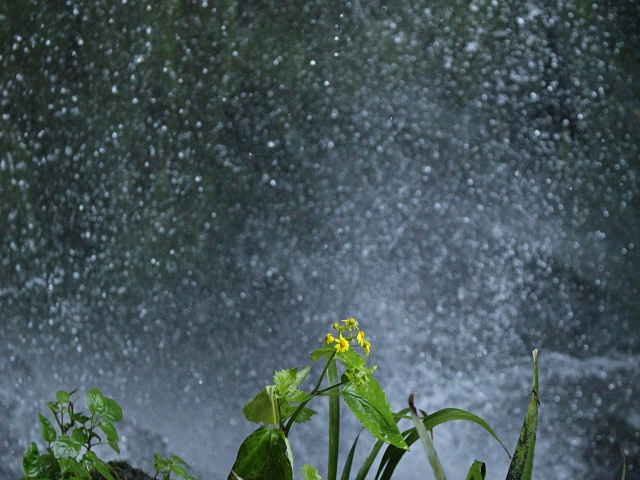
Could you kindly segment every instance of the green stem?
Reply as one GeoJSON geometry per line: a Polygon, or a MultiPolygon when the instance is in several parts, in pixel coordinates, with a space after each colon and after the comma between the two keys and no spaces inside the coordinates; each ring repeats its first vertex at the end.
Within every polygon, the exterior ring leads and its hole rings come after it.
{"type": "Polygon", "coordinates": [[[317,383],[314,388],[310,393],[309,398],[300,404],[291,416],[284,429],[285,436],[288,436],[288,433],[292,425],[299,414],[306,405],[312,398],[318,394],[320,386],[330,364],[331,360],[333,360],[337,352],[333,352],[326,364],[317,383]]]}
{"type": "MultiPolygon", "coordinates": [[[[339,396],[331,396],[329,399],[329,441],[328,464],[328,480],[336,480],[337,476],[339,445],[340,415],[340,400],[339,396]]],[[[338,389],[339,384],[337,367],[335,359],[332,358],[327,361],[328,366],[327,373],[328,383],[330,387],[338,389]]]]}

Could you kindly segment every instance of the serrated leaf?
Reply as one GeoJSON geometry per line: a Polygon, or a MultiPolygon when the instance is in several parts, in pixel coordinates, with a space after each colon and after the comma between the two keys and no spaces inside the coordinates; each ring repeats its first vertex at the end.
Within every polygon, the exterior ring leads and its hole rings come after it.
{"type": "Polygon", "coordinates": [[[89,409],[93,413],[102,413],[104,410],[104,397],[101,391],[95,388],[88,391],[87,396],[87,405],[89,409]]]}
{"type": "Polygon", "coordinates": [[[507,480],[530,480],[532,476],[533,465],[535,450],[538,409],[539,404],[538,375],[538,363],[537,359],[538,349],[533,351],[534,366],[532,391],[530,400],[516,449],[513,456],[507,476],[507,480]]]}
{"type": "Polygon", "coordinates": [[[366,360],[361,355],[354,351],[355,350],[350,349],[345,352],[336,354],[336,357],[344,364],[345,368],[349,369],[361,367],[366,364],[366,360]]]}
{"type": "Polygon", "coordinates": [[[484,480],[486,475],[486,467],[484,462],[478,461],[476,460],[471,466],[467,476],[466,480],[484,480]]]}
{"type": "Polygon", "coordinates": [[[70,400],[70,394],[64,390],[60,390],[56,392],[56,398],[60,404],[64,404],[69,402],[70,400]]]}
{"type": "Polygon", "coordinates": [[[65,435],[60,435],[51,445],[51,450],[55,457],[60,460],[60,459],[71,458],[75,459],[80,452],[81,448],[81,444],[69,436],[65,435]]]}
{"type": "Polygon", "coordinates": [[[311,358],[311,360],[315,362],[316,361],[322,357],[326,355],[329,357],[335,352],[335,348],[333,346],[329,345],[315,350],[310,354],[311,358]]]}
{"type": "Polygon", "coordinates": [[[400,448],[409,450],[398,428],[387,399],[386,395],[380,387],[378,383],[374,378],[370,378],[368,382],[356,385],[349,383],[343,387],[342,394],[345,402],[352,412],[361,423],[374,437],[383,441],[394,445],[400,448]]]}
{"type": "Polygon", "coordinates": [[[305,464],[302,468],[302,476],[303,480],[322,480],[321,476],[320,476],[318,470],[311,466],[312,465],[305,464]]]}
{"type": "Polygon", "coordinates": [[[122,409],[116,401],[111,398],[106,397],[103,399],[104,403],[104,410],[101,414],[112,422],[121,422],[123,418],[123,414],[122,409]]]}
{"type": "Polygon", "coordinates": [[[310,395],[306,392],[299,390],[295,388],[290,388],[287,394],[287,400],[290,402],[303,402],[309,399],[310,395]]]}
{"type": "Polygon", "coordinates": [[[263,423],[266,425],[273,424],[277,424],[278,421],[276,412],[274,412],[274,405],[270,396],[269,395],[267,388],[265,388],[257,394],[255,398],[243,405],[243,412],[247,420],[256,423],[263,423]]]}
{"type": "Polygon", "coordinates": [[[284,396],[289,388],[294,385],[296,380],[298,368],[296,367],[291,369],[278,371],[274,374],[273,380],[279,394],[284,396]]]}
{"type": "Polygon", "coordinates": [[[27,446],[23,455],[23,469],[28,478],[38,476],[39,472],[39,468],[40,462],[39,463],[40,454],[37,446],[34,442],[30,442],[27,446]]]}
{"type": "Polygon", "coordinates": [[[113,442],[119,442],[119,437],[116,429],[114,425],[110,421],[105,418],[104,417],[98,427],[107,435],[108,441],[113,442]]]}
{"type": "Polygon", "coordinates": [[[49,443],[53,442],[56,438],[56,432],[54,428],[48,419],[41,414],[39,414],[39,424],[42,435],[45,442],[49,443]]]}
{"type": "Polygon", "coordinates": [[[300,412],[296,418],[294,423],[304,423],[309,420],[312,416],[316,414],[317,412],[311,409],[304,407],[300,412]]]}
{"type": "Polygon", "coordinates": [[[244,480],[293,480],[293,466],[287,439],[281,430],[269,428],[263,426],[247,437],[240,447],[238,454],[227,480],[235,480],[239,477],[244,480]]]}

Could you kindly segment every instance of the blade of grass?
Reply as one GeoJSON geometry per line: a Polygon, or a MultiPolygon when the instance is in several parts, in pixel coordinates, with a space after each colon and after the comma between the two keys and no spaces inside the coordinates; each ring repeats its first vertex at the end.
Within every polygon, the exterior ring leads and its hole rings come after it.
{"type": "MultiPolygon", "coordinates": [[[[381,448],[385,443],[381,440],[376,440],[369,454],[363,463],[354,480],[364,480],[381,448]]],[[[404,453],[404,450],[394,446],[390,445],[399,450],[402,450],[404,453]]]]}
{"type": "Polygon", "coordinates": [[[421,418],[419,417],[414,405],[413,399],[414,395],[410,395],[408,400],[412,418],[417,432],[421,440],[425,450],[436,480],[446,480],[445,474],[428,431],[425,427],[421,418]]]}
{"type": "MultiPolygon", "coordinates": [[[[438,411],[426,416],[423,421],[426,430],[430,430],[443,423],[456,420],[464,420],[473,422],[481,426],[498,441],[507,454],[511,458],[508,451],[497,435],[489,425],[481,418],[465,410],[454,408],[447,408],[438,411]]],[[[381,460],[375,479],[386,480],[390,480],[395,469],[406,452],[406,451],[390,445],[385,451],[381,460]]],[[[405,443],[410,446],[418,440],[419,436],[414,428],[410,428],[402,433],[405,438],[405,443]]]]}
{"type": "Polygon", "coordinates": [[[348,455],[343,468],[343,472],[340,480],[349,480],[350,472],[352,467],[353,459],[358,441],[360,433],[362,432],[362,428],[356,437],[348,455]]]}
{"type": "Polygon", "coordinates": [[[506,479],[509,480],[531,480],[533,467],[535,448],[539,400],[538,391],[538,363],[537,359],[538,351],[537,349],[533,351],[534,366],[533,383],[531,397],[519,438],[506,479]]]}

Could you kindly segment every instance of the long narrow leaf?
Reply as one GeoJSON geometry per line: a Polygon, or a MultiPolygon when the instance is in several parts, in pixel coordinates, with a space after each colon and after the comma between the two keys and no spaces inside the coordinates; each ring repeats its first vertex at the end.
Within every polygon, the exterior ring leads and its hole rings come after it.
{"type": "MultiPolygon", "coordinates": [[[[340,421],[340,396],[329,396],[329,438],[328,467],[327,480],[337,480],[337,474],[339,447],[340,421]]],[[[336,361],[334,358],[328,357],[327,359],[330,363],[327,369],[327,378],[329,386],[334,385],[339,383],[336,361]]],[[[332,391],[337,393],[338,386],[332,391]]]]}
{"type": "Polygon", "coordinates": [[[507,480],[530,480],[532,476],[536,437],[538,409],[539,404],[538,373],[538,364],[537,359],[538,349],[533,351],[534,366],[533,383],[531,397],[520,435],[507,476],[507,480]]]}
{"type": "MultiPolygon", "coordinates": [[[[381,448],[385,443],[381,440],[377,440],[372,447],[369,454],[363,463],[354,480],[364,480],[377,456],[381,448]]],[[[392,445],[388,445],[400,451],[405,452],[405,450],[399,448],[392,445]]]]}
{"type": "MultiPolygon", "coordinates": [[[[425,417],[423,421],[426,430],[431,430],[437,426],[446,422],[458,420],[466,420],[477,424],[484,428],[503,448],[508,455],[510,456],[508,451],[497,435],[489,425],[481,418],[465,410],[454,408],[445,408],[425,417]]],[[[375,479],[386,480],[390,480],[395,469],[406,452],[406,451],[390,445],[385,451],[381,460],[375,479]]],[[[419,436],[414,427],[403,432],[406,444],[410,446],[418,440],[419,436]]]]}
{"type": "Polygon", "coordinates": [[[424,425],[422,420],[418,415],[413,402],[413,394],[409,396],[409,405],[413,422],[425,450],[436,480],[446,480],[446,477],[432,441],[427,430],[424,425]]]}
{"type": "Polygon", "coordinates": [[[343,468],[343,472],[341,476],[341,480],[349,480],[350,473],[356,448],[358,442],[359,436],[362,431],[362,428],[356,437],[348,455],[346,459],[345,464],[343,468]]]}

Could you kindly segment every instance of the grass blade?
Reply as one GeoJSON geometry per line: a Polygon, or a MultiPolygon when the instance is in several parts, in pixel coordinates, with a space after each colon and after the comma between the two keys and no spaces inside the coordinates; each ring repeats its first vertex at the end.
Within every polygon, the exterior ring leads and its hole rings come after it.
{"type": "Polygon", "coordinates": [[[479,461],[475,460],[468,473],[466,480],[484,480],[486,475],[486,467],[484,462],[479,461]]]}
{"type": "Polygon", "coordinates": [[[446,480],[445,474],[436,452],[430,435],[414,406],[413,399],[413,394],[409,396],[409,406],[411,411],[411,415],[417,432],[420,438],[427,455],[430,464],[435,476],[436,480],[446,480]]]}
{"type": "Polygon", "coordinates": [[[523,425],[507,476],[507,480],[531,480],[533,467],[535,448],[539,400],[538,391],[538,363],[537,358],[538,350],[533,350],[534,368],[533,383],[531,397],[523,425]]]}
{"type": "Polygon", "coordinates": [[[358,442],[359,436],[362,431],[362,428],[356,437],[348,455],[346,459],[341,478],[341,480],[349,480],[350,473],[356,448],[358,442]]]}

